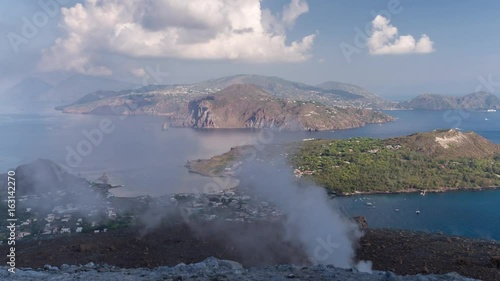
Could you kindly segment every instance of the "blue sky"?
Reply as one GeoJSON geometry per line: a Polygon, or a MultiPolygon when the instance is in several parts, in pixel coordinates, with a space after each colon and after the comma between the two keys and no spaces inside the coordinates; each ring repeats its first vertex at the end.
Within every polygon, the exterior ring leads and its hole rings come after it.
{"type": "MultiPolygon", "coordinates": [[[[103,21],[101,12],[110,13],[100,1],[80,1],[84,5],[62,14],[59,9],[37,28],[35,36],[12,48],[12,34],[23,36],[23,17],[33,22],[33,16],[45,11],[37,1],[0,1],[0,30],[3,34],[0,49],[0,90],[27,76],[38,76],[53,83],[76,73],[104,76],[125,81],[141,81],[146,68],[158,68],[169,73],[166,83],[192,82],[241,73],[272,75],[306,83],[315,84],[330,80],[354,83],[365,87],[380,95],[397,99],[426,92],[459,95],[473,92],[482,86],[481,81],[492,80],[495,87],[500,87],[500,36],[499,1],[444,1],[376,0],[372,1],[308,0],[239,0],[235,1],[211,0],[221,12],[205,12],[198,6],[189,8],[176,6],[179,10],[169,11],[175,0],[147,0],[149,7],[117,1],[111,11],[124,6],[122,11],[135,10],[130,14],[121,13],[116,21],[103,21]],[[364,34],[371,44],[355,45],[356,28],[365,30],[369,31],[364,34]],[[375,25],[380,27],[378,35],[385,36],[396,27],[399,33],[384,41],[376,36],[375,25]],[[341,44],[356,47],[356,52],[346,58],[341,48],[341,44]],[[169,41],[172,37],[181,38],[174,44],[169,41]],[[408,44],[395,42],[400,38],[408,44]],[[69,35],[76,34],[78,41],[69,35]],[[204,40],[211,40],[209,44],[204,44],[204,40]],[[397,7],[391,11],[388,6],[397,7]],[[298,45],[292,48],[294,40],[298,45]]],[[[43,0],[40,2],[56,4],[56,8],[75,6],[79,1],[43,0]]]]}

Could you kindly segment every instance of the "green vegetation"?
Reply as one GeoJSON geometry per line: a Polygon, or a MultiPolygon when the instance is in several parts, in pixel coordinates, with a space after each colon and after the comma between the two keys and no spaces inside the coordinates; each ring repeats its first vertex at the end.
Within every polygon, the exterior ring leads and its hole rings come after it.
{"type": "MultiPolygon", "coordinates": [[[[331,191],[341,194],[349,194],[359,192],[403,192],[424,190],[435,191],[496,187],[500,187],[500,145],[494,144],[472,132],[463,133],[456,130],[436,130],[431,132],[417,133],[408,136],[388,139],[360,138],[353,138],[345,140],[315,140],[301,142],[298,146],[292,145],[288,146],[290,164],[297,169],[294,174],[312,180],[331,191]]],[[[243,161],[246,149],[251,151],[252,146],[233,147],[229,152],[203,160],[188,161],[187,167],[190,171],[207,176],[233,176],[239,161],[243,161]]],[[[269,148],[268,154],[277,153],[275,147],[269,148]]]]}
{"type": "MultiPolygon", "coordinates": [[[[500,155],[497,148],[489,153],[483,153],[478,158],[465,152],[482,148],[477,145],[471,148],[460,145],[469,143],[480,144],[485,140],[472,133],[465,134],[454,131],[436,131],[431,133],[416,134],[408,137],[385,140],[369,138],[354,138],[346,140],[324,140],[304,142],[295,154],[290,159],[293,165],[308,177],[313,179],[316,183],[341,194],[359,192],[398,192],[414,190],[438,190],[500,186],[500,155]],[[445,148],[434,140],[432,145],[429,142],[430,137],[436,138],[437,134],[454,134],[450,139],[459,135],[460,143],[452,144],[445,148]],[[421,146],[419,140],[425,140],[421,146]]],[[[488,148],[499,146],[487,142],[488,148]]]]}

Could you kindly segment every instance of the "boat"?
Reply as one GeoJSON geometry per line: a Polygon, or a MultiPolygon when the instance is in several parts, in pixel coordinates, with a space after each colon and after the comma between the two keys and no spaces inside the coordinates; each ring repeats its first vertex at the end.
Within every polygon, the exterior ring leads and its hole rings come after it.
{"type": "Polygon", "coordinates": [[[490,119],[486,118],[483,120],[487,121],[490,119]]]}
{"type": "Polygon", "coordinates": [[[162,126],[162,131],[168,131],[168,130],[170,126],[168,122],[164,122],[162,126]]]}
{"type": "Polygon", "coordinates": [[[308,141],[315,140],[315,138],[307,138],[303,139],[303,141],[308,141]]]}
{"type": "Polygon", "coordinates": [[[418,209],[416,212],[417,215],[421,213],[418,209]]]}
{"type": "Polygon", "coordinates": [[[393,211],[398,212],[400,211],[400,209],[396,209],[393,211]]]}
{"type": "Polygon", "coordinates": [[[365,205],[368,206],[373,206],[374,204],[370,202],[366,202],[365,205]]]}
{"type": "Polygon", "coordinates": [[[425,196],[426,194],[426,190],[422,190],[420,193],[421,196],[425,196]]]}
{"type": "Polygon", "coordinates": [[[487,112],[496,112],[496,109],[488,109],[487,112]]]}

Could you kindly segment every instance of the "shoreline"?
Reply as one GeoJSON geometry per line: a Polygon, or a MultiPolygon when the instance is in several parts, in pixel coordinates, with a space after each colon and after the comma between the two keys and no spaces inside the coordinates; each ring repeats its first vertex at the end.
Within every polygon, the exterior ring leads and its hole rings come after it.
{"type": "Polygon", "coordinates": [[[349,193],[338,194],[335,196],[344,197],[348,197],[360,195],[391,195],[406,194],[419,193],[423,191],[427,193],[444,193],[451,192],[472,191],[476,191],[478,192],[488,190],[495,190],[500,189],[500,186],[493,186],[489,187],[475,187],[453,188],[443,188],[427,190],[416,189],[412,189],[396,191],[392,192],[393,191],[365,191],[361,192],[349,193]]]}
{"type": "MultiPolygon", "coordinates": [[[[451,192],[472,191],[477,192],[489,190],[499,190],[500,186],[492,186],[488,187],[472,187],[450,188],[445,187],[434,189],[410,189],[395,191],[363,191],[351,193],[345,193],[339,194],[331,191],[323,187],[329,194],[334,194],[335,197],[348,197],[366,195],[388,195],[409,194],[420,193],[424,191],[427,193],[446,193],[451,192]]],[[[211,175],[197,169],[191,165],[190,166],[191,162],[195,162],[199,160],[189,160],[187,164],[184,166],[188,171],[190,173],[197,174],[204,177],[214,178],[231,178],[239,180],[237,176],[227,175],[222,174],[217,176],[211,175]]]]}

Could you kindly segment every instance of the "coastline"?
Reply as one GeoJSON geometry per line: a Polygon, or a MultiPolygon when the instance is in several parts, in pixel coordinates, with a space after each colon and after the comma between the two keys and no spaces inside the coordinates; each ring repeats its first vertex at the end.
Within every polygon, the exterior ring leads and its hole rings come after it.
{"type": "MultiPolygon", "coordinates": [[[[434,189],[409,189],[394,191],[362,191],[351,193],[348,192],[339,194],[340,193],[333,193],[335,196],[342,197],[349,197],[361,195],[392,195],[405,194],[420,193],[425,191],[427,193],[446,193],[450,192],[471,191],[476,191],[478,192],[488,190],[495,190],[500,189],[500,186],[491,186],[487,187],[462,187],[456,188],[446,187],[442,187],[434,189]]],[[[188,170],[189,173],[197,174],[202,176],[216,179],[217,178],[231,178],[238,179],[238,177],[231,173],[225,171],[219,174],[214,174],[202,171],[201,169],[197,169],[195,163],[205,161],[202,159],[195,160],[189,160],[184,167],[188,170]]],[[[332,193],[331,191],[325,188],[328,193],[332,193]]]]}
{"type": "MultiPolygon", "coordinates": [[[[450,188],[428,189],[424,191],[427,193],[445,193],[449,192],[472,191],[476,191],[493,190],[500,189],[500,186],[493,186],[489,187],[470,187],[454,188],[450,188]]],[[[348,193],[338,194],[337,196],[349,197],[359,195],[389,194],[393,195],[402,194],[419,193],[425,190],[417,189],[407,189],[409,190],[391,191],[385,191],[387,192],[379,191],[370,191],[362,192],[348,193]]]]}

